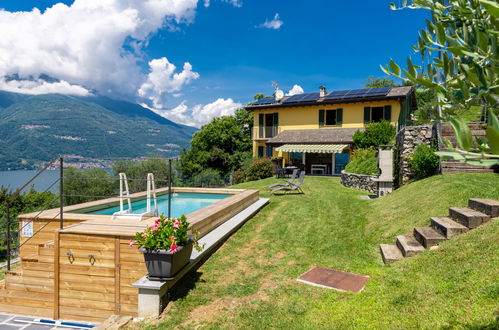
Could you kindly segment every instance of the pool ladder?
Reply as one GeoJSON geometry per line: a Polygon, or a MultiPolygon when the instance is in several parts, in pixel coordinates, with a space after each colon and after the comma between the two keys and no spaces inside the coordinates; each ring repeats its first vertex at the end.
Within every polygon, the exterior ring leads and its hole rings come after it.
{"type": "Polygon", "coordinates": [[[156,193],[154,177],[153,173],[147,173],[147,190],[146,211],[145,213],[137,214],[132,213],[132,206],[128,183],[127,178],[125,173],[119,173],[120,185],[120,211],[114,212],[112,216],[112,220],[120,218],[133,218],[141,220],[151,217],[158,216],[158,210],[156,193]],[[128,208],[124,210],[124,203],[125,197],[127,200],[128,208]],[[151,197],[152,197],[154,206],[154,210],[151,210],[151,197]]]}

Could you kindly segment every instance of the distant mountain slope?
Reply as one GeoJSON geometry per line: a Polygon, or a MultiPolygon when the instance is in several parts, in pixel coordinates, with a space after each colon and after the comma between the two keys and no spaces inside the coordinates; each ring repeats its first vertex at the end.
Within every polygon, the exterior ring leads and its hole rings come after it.
{"type": "Polygon", "coordinates": [[[47,161],[60,154],[96,158],[121,157],[137,157],[155,154],[165,156],[178,155],[180,148],[189,146],[192,135],[197,129],[175,123],[162,117],[139,105],[100,96],[80,97],[52,94],[32,96],[5,92],[0,92],[0,145],[0,169],[29,167],[41,161],[47,161]]]}

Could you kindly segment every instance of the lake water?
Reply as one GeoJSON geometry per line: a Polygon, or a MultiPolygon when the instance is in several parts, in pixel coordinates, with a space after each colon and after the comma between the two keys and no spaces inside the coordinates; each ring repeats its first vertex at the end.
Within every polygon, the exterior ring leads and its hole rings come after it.
{"type": "MultiPolygon", "coordinates": [[[[6,187],[10,190],[14,191],[15,189],[20,188],[38,172],[38,170],[17,170],[13,171],[0,171],[0,186],[6,187]]],[[[48,189],[55,181],[59,179],[59,170],[46,170],[39,175],[31,184],[35,190],[40,191],[44,191],[48,189]]],[[[57,182],[49,190],[53,192],[58,192],[59,183],[57,182]]],[[[29,187],[27,187],[21,192],[25,192],[29,190],[29,187]]]]}

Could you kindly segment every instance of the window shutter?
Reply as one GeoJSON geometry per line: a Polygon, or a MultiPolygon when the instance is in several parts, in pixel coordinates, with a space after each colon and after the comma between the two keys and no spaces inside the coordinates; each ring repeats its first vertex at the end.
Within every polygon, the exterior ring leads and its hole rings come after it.
{"type": "Polygon", "coordinates": [[[385,106],[384,107],[384,120],[391,122],[391,105],[387,105],[385,106]]]}
{"type": "Polygon", "coordinates": [[[364,107],[364,122],[365,124],[369,124],[371,121],[371,107],[364,107]]]}
{"type": "Polygon", "coordinates": [[[320,127],[324,126],[325,116],[325,110],[321,110],[323,109],[319,110],[319,127],[320,127]]]}
{"type": "Polygon", "coordinates": [[[267,145],[266,148],[266,155],[268,158],[272,158],[273,154],[273,150],[272,146],[267,145]]]}
{"type": "Polygon", "coordinates": [[[344,109],[340,108],[336,110],[336,124],[338,125],[342,125],[343,114],[343,110],[344,109]]]}
{"type": "MultiPolygon", "coordinates": [[[[264,114],[259,114],[259,138],[263,138],[264,136],[264,114]]],[[[263,150],[262,152],[262,158],[263,156],[263,150]]]]}
{"type": "Polygon", "coordinates": [[[278,133],[278,113],[274,113],[273,116],[273,131],[275,137],[278,133]]]}

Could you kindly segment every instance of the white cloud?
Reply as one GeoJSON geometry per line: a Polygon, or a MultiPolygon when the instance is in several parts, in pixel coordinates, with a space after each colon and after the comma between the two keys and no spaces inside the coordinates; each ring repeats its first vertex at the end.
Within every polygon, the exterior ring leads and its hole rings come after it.
{"type": "Polygon", "coordinates": [[[53,82],[48,82],[41,79],[34,80],[12,80],[8,81],[0,80],[0,90],[8,91],[9,92],[20,93],[36,95],[54,93],[74,95],[85,96],[91,94],[88,90],[81,86],[71,84],[65,81],[53,82]]]}
{"type": "Polygon", "coordinates": [[[176,66],[169,62],[167,58],[164,57],[159,59],[155,59],[149,62],[150,72],[147,77],[147,81],[142,84],[138,91],[138,92],[141,97],[145,97],[152,101],[155,107],[163,107],[162,96],[166,93],[177,92],[181,90],[183,86],[191,82],[191,81],[199,78],[199,74],[192,71],[192,67],[190,63],[184,63],[183,70],[179,73],[175,73],[176,66]]]}
{"type": "Polygon", "coordinates": [[[280,18],[278,13],[276,13],[274,17],[274,19],[270,20],[266,19],[265,22],[257,26],[258,27],[262,28],[266,28],[278,30],[284,23],[280,18]]]}
{"type": "Polygon", "coordinates": [[[150,61],[151,75],[145,75],[141,72],[142,50],[153,33],[163,27],[192,22],[195,16],[198,0],[76,0],[69,6],[59,3],[42,12],[36,8],[28,12],[11,12],[0,9],[0,89],[29,93],[55,92],[83,95],[90,90],[96,90],[101,93],[131,98],[137,96],[137,91],[144,83],[151,84],[148,93],[161,93],[176,90],[193,79],[196,74],[189,63],[184,65],[184,70],[165,79],[160,78],[168,73],[172,65],[166,58],[150,61]],[[37,78],[43,73],[60,81],[58,83],[48,82],[37,78]],[[17,75],[21,81],[15,82],[5,80],[5,76],[17,75]],[[166,90],[158,92],[159,86],[165,86],[166,90]],[[161,76],[157,82],[153,82],[154,76],[161,76]],[[164,71],[158,71],[161,65],[164,71]]]}
{"type": "MultiPolygon", "coordinates": [[[[231,4],[236,7],[242,7],[243,3],[242,0],[220,0],[223,2],[231,4]]],[[[211,3],[211,1],[209,0],[204,0],[204,7],[209,7],[211,3]]]]}
{"type": "Polygon", "coordinates": [[[199,127],[210,122],[213,118],[232,115],[236,109],[241,108],[243,105],[230,98],[226,99],[220,98],[211,103],[203,105],[201,104],[196,105],[191,108],[184,101],[176,107],[172,109],[158,109],[150,108],[151,110],[164,117],[175,122],[191,126],[199,127]]]}
{"type": "Polygon", "coordinates": [[[290,96],[304,93],[304,91],[302,87],[296,84],[288,91],[289,92],[285,95],[290,96]]]}

